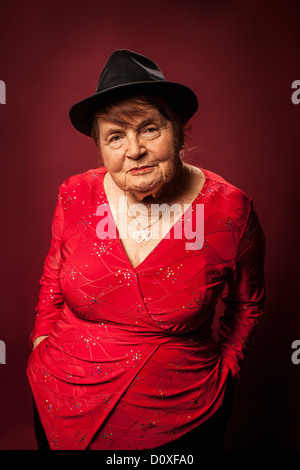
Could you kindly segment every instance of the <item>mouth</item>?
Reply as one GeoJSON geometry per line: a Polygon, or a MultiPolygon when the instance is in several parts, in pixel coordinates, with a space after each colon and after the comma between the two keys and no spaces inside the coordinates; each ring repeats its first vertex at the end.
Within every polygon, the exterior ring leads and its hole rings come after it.
{"type": "Polygon", "coordinates": [[[150,166],[144,165],[143,166],[135,167],[130,169],[129,172],[129,173],[134,174],[146,173],[152,171],[153,167],[154,166],[150,166]]]}

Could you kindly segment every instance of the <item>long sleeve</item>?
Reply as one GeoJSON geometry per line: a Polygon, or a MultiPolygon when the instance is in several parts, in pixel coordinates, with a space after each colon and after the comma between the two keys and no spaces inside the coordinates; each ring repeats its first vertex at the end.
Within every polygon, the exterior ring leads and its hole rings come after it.
{"type": "Polygon", "coordinates": [[[60,196],[58,196],[57,202],[52,223],[52,234],[50,248],[46,257],[41,278],[40,279],[40,286],[38,302],[35,311],[35,321],[34,328],[30,336],[30,343],[33,344],[34,339],[40,336],[49,334],[59,314],[63,299],[59,284],[59,276],[61,264],[61,236],[63,225],[64,214],[60,196]]]}
{"type": "Polygon", "coordinates": [[[239,374],[240,364],[249,349],[250,341],[256,326],[263,311],[265,297],[264,274],[265,242],[265,238],[257,216],[254,210],[251,198],[248,216],[241,236],[239,242],[236,259],[235,266],[231,276],[227,283],[227,289],[222,298],[225,305],[224,311],[220,321],[220,328],[219,333],[222,356],[234,376],[239,374]]]}

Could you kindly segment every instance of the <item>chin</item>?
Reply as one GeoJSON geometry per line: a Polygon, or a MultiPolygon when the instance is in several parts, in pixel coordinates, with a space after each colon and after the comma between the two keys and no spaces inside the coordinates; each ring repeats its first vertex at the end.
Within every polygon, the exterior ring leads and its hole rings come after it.
{"type": "Polygon", "coordinates": [[[155,190],[160,187],[163,183],[163,181],[158,181],[157,179],[153,180],[152,178],[148,178],[146,176],[138,178],[134,181],[133,180],[131,187],[127,189],[134,191],[151,191],[155,190]]]}
{"type": "Polygon", "coordinates": [[[135,187],[129,190],[136,194],[137,197],[141,200],[148,196],[153,195],[153,197],[155,197],[154,195],[160,190],[161,186],[161,184],[157,185],[148,185],[144,184],[144,185],[135,186],[135,187]]]}

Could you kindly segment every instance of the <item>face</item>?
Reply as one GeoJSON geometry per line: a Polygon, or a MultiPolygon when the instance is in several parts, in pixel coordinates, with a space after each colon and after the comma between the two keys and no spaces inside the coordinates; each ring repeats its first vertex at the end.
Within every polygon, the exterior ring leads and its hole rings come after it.
{"type": "Polygon", "coordinates": [[[99,132],[99,145],[104,164],[114,182],[121,190],[132,192],[140,199],[150,194],[154,195],[160,192],[164,184],[170,181],[174,175],[179,159],[178,153],[175,149],[174,129],[170,121],[166,120],[155,107],[146,106],[142,113],[137,114],[130,118],[130,122],[126,124],[120,124],[110,120],[104,115],[98,118],[99,132]]]}

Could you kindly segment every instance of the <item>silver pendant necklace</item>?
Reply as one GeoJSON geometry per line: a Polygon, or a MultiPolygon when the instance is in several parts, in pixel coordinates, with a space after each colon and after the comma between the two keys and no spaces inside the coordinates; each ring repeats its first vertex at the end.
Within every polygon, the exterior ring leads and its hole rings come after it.
{"type": "MultiPolygon", "coordinates": [[[[152,239],[153,235],[153,234],[152,230],[148,230],[149,227],[154,225],[155,224],[159,221],[163,214],[163,211],[160,211],[160,214],[155,222],[152,222],[145,227],[144,228],[138,219],[133,213],[129,205],[128,204],[128,199],[126,194],[126,199],[128,210],[142,229],[141,231],[136,230],[133,232],[133,236],[136,241],[138,244],[144,241],[148,242],[152,239]]],[[[151,218],[151,213],[150,216],[151,218]]]]}
{"type": "Polygon", "coordinates": [[[139,245],[144,239],[147,242],[151,239],[153,235],[151,230],[145,230],[137,231],[138,230],[134,231],[133,236],[139,245]]]}

